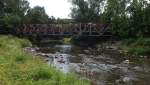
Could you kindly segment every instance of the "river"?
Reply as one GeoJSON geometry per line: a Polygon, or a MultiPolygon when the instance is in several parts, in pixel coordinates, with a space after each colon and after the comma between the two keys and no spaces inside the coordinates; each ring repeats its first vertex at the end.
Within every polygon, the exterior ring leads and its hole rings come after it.
{"type": "Polygon", "coordinates": [[[142,56],[138,57],[134,56],[128,56],[124,54],[114,46],[113,48],[113,45],[101,44],[100,44],[93,46],[79,46],[71,44],[66,44],[52,43],[54,44],[48,43],[39,43],[37,46],[38,46],[38,50],[36,46],[36,52],[40,55],[43,56],[45,61],[48,65],[52,66],[61,71],[67,74],[68,73],[74,73],[80,76],[80,78],[84,78],[89,80],[92,82],[94,82],[94,85],[149,85],[150,83],[150,61],[147,56],[142,56]]]}

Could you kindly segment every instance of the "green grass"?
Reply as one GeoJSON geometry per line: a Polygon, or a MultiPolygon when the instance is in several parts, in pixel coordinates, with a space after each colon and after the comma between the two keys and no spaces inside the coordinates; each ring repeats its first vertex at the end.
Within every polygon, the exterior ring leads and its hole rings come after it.
{"type": "Polygon", "coordinates": [[[24,39],[20,39],[12,36],[5,36],[1,35],[0,38],[0,85],[89,85],[89,82],[86,80],[79,80],[76,75],[70,74],[63,74],[62,72],[58,71],[44,63],[39,57],[35,58],[34,58],[29,54],[28,54],[23,51],[23,47],[25,47],[31,45],[31,44],[28,40],[24,39]]]}
{"type": "Polygon", "coordinates": [[[125,40],[123,44],[124,44],[123,49],[127,50],[128,52],[128,53],[132,54],[141,55],[150,55],[150,38],[140,38],[138,39],[129,39],[125,40]]]}
{"type": "Polygon", "coordinates": [[[128,53],[132,54],[141,55],[150,55],[150,48],[142,47],[137,47],[133,48],[134,47],[128,49],[128,53]]]}

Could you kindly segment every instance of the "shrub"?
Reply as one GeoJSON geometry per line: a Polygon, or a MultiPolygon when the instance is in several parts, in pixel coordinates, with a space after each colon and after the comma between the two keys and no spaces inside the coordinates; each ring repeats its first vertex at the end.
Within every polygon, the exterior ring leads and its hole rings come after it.
{"type": "Polygon", "coordinates": [[[27,59],[25,55],[18,55],[15,57],[15,61],[18,62],[24,63],[26,60],[27,59]]]}
{"type": "Polygon", "coordinates": [[[2,20],[3,20],[4,23],[7,28],[14,28],[14,27],[19,25],[21,21],[21,17],[17,15],[9,14],[7,15],[5,15],[2,20]]]}
{"type": "Polygon", "coordinates": [[[30,74],[30,78],[37,81],[38,80],[46,80],[51,78],[52,77],[52,73],[48,70],[50,69],[46,69],[40,68],[41,69],[36,69],[35,71],[30,74]]]}
{"type": "Polygon", "coordinates": [[[149,55],[150,53],[150,48],[140,47],[136,47],[134,48],[130,48],[128,49],[128,53],[132,54],[143,55],[149,55]]]}
{"type": "Polygon", "coordinates": [[[29,40],[25,39],[21,39],[19,40],[22,48],[29,46],[31,46],[31,42],[29,40]]]}
{"type": "Polygon", "coordinates": [[[129,45],[130,45],[136,41],[136,39],[131,38],[126,40],[125,39],[124,44],[129,45]]]}
{"type": "Polygon", "coordinates": [[[132,45],[135,46],[150,46],[150,38],[139,38],[139,39],[135,41],[132,45]]]}

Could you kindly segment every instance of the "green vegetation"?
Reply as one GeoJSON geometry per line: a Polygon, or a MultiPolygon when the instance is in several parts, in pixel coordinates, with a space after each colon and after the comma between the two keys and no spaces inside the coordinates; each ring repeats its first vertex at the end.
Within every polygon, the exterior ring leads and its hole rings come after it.
{"type": "Polygon", "coordinates": [[[78,22],[96,22],[100,21],[100,17],[99,19],[101,11],[101,6],[104,0],[71,0],[69,1],[73,4],[72,11],[71,15],[73,19],[74,19],[78,22]]]}
{"type": "MultiPolygon", "coordinates": [[[[26,0],[0,0],[0,33],[3,34],[10,34],[15,35],[17,29],[21,28],[25,24],[42,24],[57,23],[57,24],[74,22],[74,20],[79,23],[87,23],[91,22],[95,23],[99,23],[105,26],[107,25],[109,27],[112,34],[119,37],[123,42],[126,38],[123,49],[127,50],[129,54],[144,55],[150,55],[150,3],[146,2],[149,0],[68,0],[73,4],[71,15],[72,19],[57,19],[56,21],[54,17],[49,17],[46,13],[44,7],[37,6],[33,8],[29,7],[29,2],[26,0]]],[[[0,37],[0,85],[89,85],[88,81],[84,80],[82,81],[78,79],[73,75],[70,74],[66,75],[58,71],[53,68],[49,67],[38,57],[34,58],[28,54],[23,51],[23,48],[32,44],[29,41],[24,39],[20,39],[12,36],[1,36],[0,37]]],[[[67,44],[72,40],[69,38],[65,38],[63,42],[67,44]]],[[[76,37],[79,39],[74,38],[80,43],[80,38],[76,37]]],[[[82,44],[87,44],[86,42],[82,44]]]]}
{"type": "Polygon", "coordinates": [[[24,39],[20,39],[12,36],[2,36],[1,34],[0,39],[0,85],[88,85],[89,82],[85,80],[79,80],[75,75],[69,74],[67,75],[48,66],[38,57],[33,58],[31,55],[23,51],[23,47],[25,47],[31,45],[31,44],[28,40],[24,39]]]}
{"type": "MultiPolygon", "coordinates": [[[[73,5],[71,14],[70,14],[73,19],[69,21],[84,22],[88,22],[101,23],[107,25],[111,28],[111,32],[115,35],[119,36],[121,38],[131,38],[146,37],[150,36],[150,10],[150,2],[149,4],[147,0],[69,0],[72,4],[73,5]]],[[[66,22],[58,18],[57,20],[53,17],[49,17],[46,13],[44,7],[37,6],[33,8],[29,7],[29,2],[26,0],[1,0],[0,3],[0,30],[4,30],[7,33],[15,34],[15,30],[17,29],[24,24],[40,24],[57,23],[61,23],[66,22]]]]}
{"type": "MultiPolygon", "coordinates": [[[[11,34],[15,35],[16,30],[20,28],[25,24],[40,24],[59,23],[70,23],[75,21],[79,23],[81,22],[83,23],[87,23],[91,22],[95,23],[99,23],[105,26],[107,25],[110,29],[111,33],[116,36],[123,40],[127,39],[127,47],[128,52],[132,54],[145,55],[149,55],[149,51],[150,47],[149,43],[150,39],[150,2],[147,1],[149,0],[69,0],[72,4],[71,15],[72,19],[58,19],[56,20],[54,16],[49,17],[46,13],[44,7],[36,6],[32,8],[29,6],[29,2],[26,0],[1,0],[0,3],[0,33],[11,34]]],[[[68,39],[64,39],[64,42],[67,43],[71,40],[68,39]]],[[[20,59],[18,58],[18,60],[22,60],[20,59]]]]}
{"type": "Polygon", "coordinates": [[[122,44],[126,45],[122,48],[128,51],[128,53],[132,54],[141,55],[150,55],[150,38],[140,38],[136,39],[129,39],[125,40],[126,41],[122,44]]]}
{"type": "Polygon", "coordinates": [[[148,0],[70,0],[73,5],[71,14],[73,19],[74,19],[78,22],[93,22],[100,23],[108,25],[111,28],[111,32],[115,35],[119,36],[121,38],[137,38],[142,36],[144,37],[148,37],[150,33],[150,12],[150,3],[148,3],[148,0]]]}
{"type": "Polygon", "coordinates": [[[63,38],[64,45],[65,44],[70,44],[71,43],[71,39],[73,38],[63,38]]]}
{"type": "Polygon", "coordinates": [[[150,48],[148,47],[133,47],[132,49],[132,47],[128,49],[128,53],[132,54],[141,55],[150,55],[150,48]]]}
{"type": "Polygon", "coordinates": [[[71,14],[73,19],[74,19],[78,22],[102,22],[100,23],[105,24],[109,27],[112,34],[118,37],[123,41],[126,40],[127,43],[125,43],[126,45],[125,47],[128,52],[132,54],[143,55],[149,55],[150,53],[150,2],[147,1],[149,0],[71,0],[71,2],[73,5],[72,12],[71,14]]]}

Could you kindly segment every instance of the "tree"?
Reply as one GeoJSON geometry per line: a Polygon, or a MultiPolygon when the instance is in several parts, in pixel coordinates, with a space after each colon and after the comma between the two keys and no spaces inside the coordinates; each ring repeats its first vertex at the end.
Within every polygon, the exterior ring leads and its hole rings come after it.
{"type": "Polygon", "coordinates": [[[3,2],[5,5],[5,11],[4,9],[5,13],[9,13],[14,14],[21,16],[24,16],[27,11],[29,8],[29,2],[26,0],[4,0],[3,2]]]}
{"type": "Polygon", "coordinates": [[[0,3],[0,13],[1,11],[0,16],[0,28],[1,28],[0,30],[5,31],[9,33],[14,33],[15,29],[20,25],[23,23],[25,14],[26,12],[29,8],[29,4],[27,0],[1,0],[0,3]]]}
{"type": "Polygon", "coordinates": [[[128,6],[128,10],[127,10],[130,16],[129,18],[130,20],[130,33],[135,37],[140,37],[145,35],[146,27],[145,29],[146,25],[145,19],[147,18],[149,18],[149,16],[148,16],[145,18],[145,13],[147,15],[145,11],[147,9],[148,5],[148,3],[144,0],[132,0],[134,1],[130,1],[130,5],[128,6]]]}
{"type": "Polygon", "coordinates": [[[0,1],[0,16],[2,16],[4,12],[3,9],[4,9],[4,5],[3,1],[0,1]]]}
{"type": "Polygon", "coordinates": [[[48,23],[54,23],[56,20],[54,16],[52,16],[48,18],[48,23]]]}
{"type": "Polygon", "coordinates": [[[37,23],[41,24],[48,23],[49,22],[49,18],[45,11],[44,7],[37,6],[27,11],[27,15],[26,16],[28,20],[26,21],[29,23],[36,24],[34,23],[38,24],[37,23]]]}
{"type": "Polygon", "coordinates": [[[107,23],[109,23],[111,27],[111,29],[113,33],[113,34],[117,35],[116,34],[120,36],[126,36],[128,35],[128,31],[130,30],[126,30],[129,28],[129,18],[128,18],[126,10],[127,10],[127,4],[129,4],[129,0],[107,0],[106,3],[105,8],[104,6],[104,11],[101,17],[101,21],[107,23]]]}
{"type": "Polygon", "coordinates": [[[4,10],[4,5],[3,1],[0,1],[0,30],[2,27],[2,23],[3,23],[2,19],[1,19],[4,13],[3,8],[4,10]]]}
{"type": "MultiPolygon", "coordinates": [[[[103,21],[106,22],[110,23],[111,24],[112,32],[115,34],[117,34],[122,37],[134,37],[143,36],[145,32],[145,26],[144,26],[146,22],[144,22],[144,17],[146,13],[144,11],[147,7],[148,4],[147,3],[145,0],[107,0],[107,1],[103,15],[103,21]]],[[[147,18],[149,17],[148,15],[147,18]]]]}
{"type": "Polygon", "coordinates": [[[143,20],[145,29],[144,32],[145,36],[150,36],[150,4],[148,4],[148,5],[144,10],[143,20]]]}
{"type": "Polygon", "coordinates": [[[11,14],[7,14],[9,15],[5,16],[2,18],[3,24],[5,27],[5,29],[3,29],[9,33],[14,34],[15,33],[15,29],[22,24],[20,23],[22,20],[20,16],[11,14]]]}
{"type": "Polygon", "coordinates": [[[71,17],[77,21],[82,22],[95,22],[99,20],[100,12],[101,14],[101,9],[100,8],[104,0],[71,0],[71,2],[73,6],[72,10],[71,17]]]}

